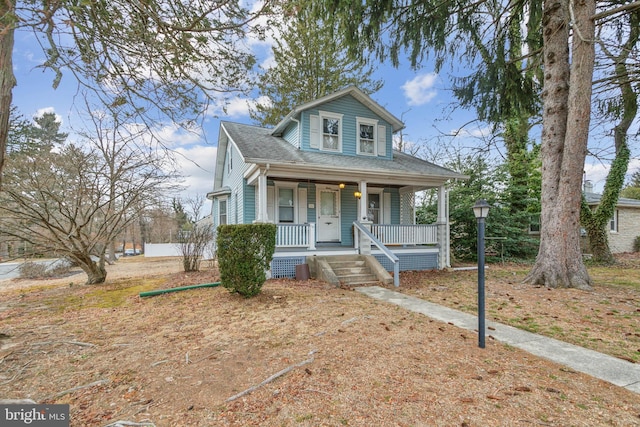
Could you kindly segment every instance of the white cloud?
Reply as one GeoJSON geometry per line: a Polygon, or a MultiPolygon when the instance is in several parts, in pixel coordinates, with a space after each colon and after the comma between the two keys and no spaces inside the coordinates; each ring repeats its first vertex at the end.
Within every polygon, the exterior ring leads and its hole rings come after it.
{"type": "Polygon", "coordinates": [[[63,121],[62,116],[56,113],[54,107],[44,107],[46,108],[41,108],[37,110],[35,114],[31,117],[35,118],[43,116],[46,113],[52,113],[55,115],[56,121],[60,123],[61,124],[63,124],[63,121]]]}
{"type": "Polygon", "coordinates": [[[427,103],[437,96],[437,90],[433,89],[438,77],[438,73],[428,73],[426,74],[418,75],[413,79],[405,82],[402,86],[402,88],[410,106],[419,106],[427,103]]]}
{"type": "Polygon", "coordinates": [[[486,126],[481,128],[479,127],[472,129],[464,128],[454,129],[450,132],[450,136],[461,137],[485,138],[492,135],[492,130],[490,126],[486,126]]]}
{"type": "Polygon", "coordinates": [[[254,108],[256,103],[266,104],[270,104],[270,98],[263,96],[256,99],[241,98],[237,97],[227,100],[216,100],[216,102],[210,105],[207,112],[207,115],[215,117],[223,116],[227,118],[233,118],[248,117],[250,108],[254,108]]]}
{"type": "Polygon", "coordinates": [[[217,147],[212,146],[198,145],[187,148],[180,148],[176,150],[177,156],[178,168],[184,177],[183,183],[186,187],[185,191],[180,195],[185,197],[204,196],[213,189],[214,169],[216,159],[217,147]]]}

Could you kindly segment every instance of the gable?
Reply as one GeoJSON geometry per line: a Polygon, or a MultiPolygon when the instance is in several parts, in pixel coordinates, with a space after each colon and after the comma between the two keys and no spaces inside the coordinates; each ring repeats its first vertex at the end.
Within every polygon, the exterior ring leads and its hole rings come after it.
{"type": "Polygon", "coordinates": [[[352,156],[370,156],[391,159],[392,155],[392,139],[393,125],[351,95],[347,95],[302,112],[300,116],[301,132],[300,148],[304,150],[321,151],[352,156]]]}

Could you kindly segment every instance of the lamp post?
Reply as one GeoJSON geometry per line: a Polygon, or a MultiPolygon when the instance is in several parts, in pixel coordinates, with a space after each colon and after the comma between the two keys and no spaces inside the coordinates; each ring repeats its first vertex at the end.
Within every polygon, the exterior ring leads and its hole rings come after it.
{"type": "Polygon", "coordinates": [[[477,220],[477,247],[478,269],[478,344],[480,348],[485,348],[485,274],[484,270],[485,266],[485,219],[488,214],[490,206],[483,198],[477,201],[473,207],[474,214],[477,220]]]}

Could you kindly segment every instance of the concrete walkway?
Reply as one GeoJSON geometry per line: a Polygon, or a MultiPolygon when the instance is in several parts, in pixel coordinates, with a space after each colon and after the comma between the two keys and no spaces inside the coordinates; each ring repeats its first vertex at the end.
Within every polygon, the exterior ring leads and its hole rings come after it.
{"type": "MultiPolygon", "coordinates": [[[[521,349],[535,355],[563,365],[575,370],[624,388],[640,394],[640,365],[629,362],[584,348],[501,324],[487,321],[485,326],[495,328],[486,333],[499,341],[521,349]]],[[[477,332],[478,323],[477,316],[471,315],[381,287],[360,287],[355,290],[372,298],[392,303],[414,312],[420,313],[439,321],[451,323],[458,327],[477,332]]]]}

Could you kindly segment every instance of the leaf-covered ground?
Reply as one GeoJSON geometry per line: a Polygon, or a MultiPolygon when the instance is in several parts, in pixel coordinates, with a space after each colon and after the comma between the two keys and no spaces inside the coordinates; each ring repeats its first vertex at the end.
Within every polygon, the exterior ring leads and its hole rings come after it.
{"type": "MultiPolygon", "coordinates": [[[[70,404],[73,426],[104,426],[119,420],[152,423],[157,426],[479,426],[551,425],[555,426],[640,425],[640,396],[628,391],[489,339],[485,350],[477,348],[476,334],[369,298],[351,290],[334,288],[318,281],[269,280],[258,297],[245,299],[220,288],[204,288],[145,298],[138,296],[141,291],[217,281],[215,269],[188,275],[180,272],[179,260],[147,260],[137,256],[110,267],[110,280],[106,285],[88,287],[72,284],[70,280],[0,283],[0,398],[30,398],[38,402],[70,404]],[[287,372],[240,398],[226,400],[257,385],[289,367],[287,372]]],[[[597,285],[593,292],[526,287],[520,284],[527,267],[492,265],[487,271],[487,316],[595,349],[632,361],[638,361],[640,317],[638,259],[630,259],[626,268],[590,269],[597,285]]],[[[399,290],[472,313],[475,309],[475,271],[403,273],[399,290]]]]}

